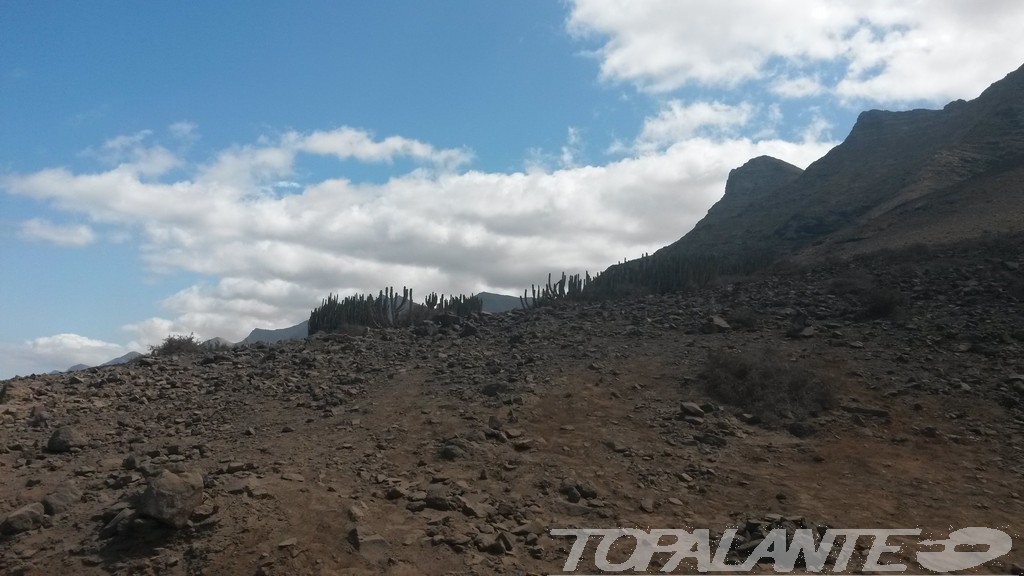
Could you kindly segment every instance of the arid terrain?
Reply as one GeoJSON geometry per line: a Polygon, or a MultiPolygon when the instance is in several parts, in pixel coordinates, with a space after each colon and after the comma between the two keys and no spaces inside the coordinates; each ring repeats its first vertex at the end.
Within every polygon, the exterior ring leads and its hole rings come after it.
{"type": "MultiPolygon", "coordinates": [[[[372,330],[366,335],[323,334],[297,341],[188,356],[147,356],[129,364],[3,381],[0,397],[0,513],[0,571],[4,574],[560,574],[573,542],[548,534],[553,528],[740,528],[740,545],[772,526],[830,526],[838,528],[918,528],[940,538],[961,527],[1001,528],[1015,537],[1012,553],[983,567],[982,573],[1021,574],[1024,546],[1024,241],[1018,237],[945,248],[918,249],[801,269],[782,269],[692,293],[548,307],[452,322],[432,335],[421,329],[372,330]],[[794,373],[812,390],[833,390],[827,406],[810,405],[808,398],[753,394],[745,407],[720,399],[733,361],[751,363],[754,387],[781,391],[794,373]]],[[[914,561],[915,544],[911,541],[884,561],[914,561]]],[[[589,553],[577,570],[595,572],[589,553]]]]}

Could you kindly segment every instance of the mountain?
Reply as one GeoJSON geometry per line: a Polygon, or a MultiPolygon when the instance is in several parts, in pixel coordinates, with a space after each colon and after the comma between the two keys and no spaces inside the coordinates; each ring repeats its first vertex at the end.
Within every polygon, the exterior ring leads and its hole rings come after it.
{"type": "Polygon", "coordinates": [[[490,313],[500,313],[522,308],[520,297],[486,292],[482,292],[475,295],[482,300],[482,311],[490,313]]]}
{"type": "Polygon", "coordinates": [[[132,351],[124,355],[106,362],[101,365],[106,366],[122,364],[127,363],[135,359],[143,356],[144,355],[138,352],[132,351]]]}
{"type": "Polygon", "coordinates": [[[237,345],[222,337],[215,337],[205,341],[200,344],[201,348],[215,350],[235,347],[237,345]]]}
{"type": "Polygon", "coordinates": [[[287,328],[277,329],[266,329],[256,328],[239,344],[248,344],[260,342],[271,343],[292,340],[302,339],[308,336],[308,319],[296,325],[287,328]]]}
{"type": "Polygon", "coordinates": [[[83,370],[91,367],[89,365],[83,364],[79,363],[81,364],[76,364],[68,368],[65,372],[73,372],[83,370]]]}
{"type": "Polygon", "coordinates": [[[724,196],[688,234],[656,254],[740,254],[758,249],[810,259],[833,255],[846,255],[915,244],[942,244],[1020,229],[1024,210],[1024,194],[1019,193],[1024,179],[1024,66],[989,87],[976,100],[951,102],[941,110],[863,111],[846,140],[804,170],[770,157],[755,158],[730,174],[724,196]]]}

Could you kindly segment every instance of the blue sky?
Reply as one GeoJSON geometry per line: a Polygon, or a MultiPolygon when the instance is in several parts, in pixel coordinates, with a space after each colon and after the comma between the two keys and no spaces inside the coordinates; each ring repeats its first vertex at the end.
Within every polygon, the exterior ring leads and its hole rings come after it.
{"type": "Polygon", "coordinates": [[[593,270],[656,249],[684,235],[720,196],[729,170],[762,153],[805,167],[845,137],[861,109],[941,106],[951,99],[972,97],[1024,62],[1024,48],[1017,40],[1024,4],[1002,1],[858,2],[715,2],[602,0],[494,2],[327,2],[87,3],[2,0],[0,4],[0,378],[94,363],[157,343],[171,332],[238,340],[255,327],[282,327],[303,320],[324,295],[409,285],[419,292],[518,291],[551,272],[593,270]]]}

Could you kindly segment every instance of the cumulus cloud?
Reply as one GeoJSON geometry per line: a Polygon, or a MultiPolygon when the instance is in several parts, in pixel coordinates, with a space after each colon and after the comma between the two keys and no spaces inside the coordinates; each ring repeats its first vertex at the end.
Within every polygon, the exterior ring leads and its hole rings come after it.
{"type": "Polygon", "coordinates": [[[199,134],[198,125],[190,121],[178,121],[168,126],[168,130],[173,137],[175,139],[186,145],[190,145],[199,140],[199,134]]]}
{"type": "Polygon", "coordinates": [[[151,177],[159,176],[180,165],[181,161],[175,154],[162,146],[156,145],[150,145],[146,142],[154,133],[150,130],[144,130],[133,134],[118,136],[107,140],[97,149],[87,149],[83,154],[95,157],[109,165],[117,165],[122,169],[142,176],[151,177]]]}
{"type": "Polygon", "coordinates": [[[1024,62],[1024,44],[1019,42],[1019,23],[1024,21],[1024,3],[1001,0],[905,2],[886,0],[840,0],[810,5],[797,0],[689,2],[673,0],[573,0],[567,27],[580,37],[596,38],[601,45],[596,52],[605,80],[631,82],[647,92],[664,93],[689,85],[732,87],[750,80],[774,80],[776,94],[801,97],[825,89],[847,99],[892,102],[919,100],[941,101],[974,97],[989,84],[1024,62]],[[824,65],[839,70],[834,80],[819,79],[823,86],[815,85],[814,73],[824,65]]]}
{"type": "Polygon", "coordinates": [[[820,79],[814,76],[800,76],[796,77],[787,77],[779,78],[773,81],[770,86],[770,90],[777,95],[786,98],[802,98],[812,96],[817,96],[825,92],[826,88],[820,81],[820,79]]]}
{"type": "Polygon", "coordinates": [[[86,225],[64,225],[56,224],[45,219],[33,218],[21,223],[20,230],[20,237],[27,240],[47,242],[66,247],[80,247],[95,243],[96,235],[92,228],[86,225]]]}
{"type": "Polygon", "coordinates": [[[0,377],[46,373],[55,369],[64,370],[78,364],[98,365],[127,353],[128,349],[120,345],[75,334],[63,333],[33,339],[16,346],[8,344],[0,344],[0,358],[3,362],[3,372],[0,377]]]}
{"type": "Polygon", "coordinates": [[[640,133],[631,149],[643,153],[664,149],[672,144],[696,137],[721,138],[733,136],[737,133],[737,129],[749,123],[755,107],[748,103],[730,105],[717,102],[697,102],[686,104],[675,98],[666,103],[657,115],[645,119],[640,133]]]}
{"type": "Polygon", "coordinates": [[[566,140],[561,146],[558,153],[549,152],[539,148],[532,148],[527,153],[524,165],[528,172],[542,172],[560,168],[576,168],[583,162],[583,139],[581,129],[570,125],[566,132],[566,140]]]}
{"type": "Polygon", "coordinates": [[[334,156],[343,160],[352,158],[363,162],[391,162],[400,156],[428,162],[441,166],[453,168],[467,163],[471,156],[467,151],[456,149],[438,149],[428,144],[399,136],[391,136],[381,140],[374,140],[373,135],[365,131],[344,126],[330,131],[318,131],[308,134],[289,132],[282,139],[286,147],[309,153],[334,156]]]}
{"type": "MultiPolygon", "coordinates": [[[[6,189],[97,220],[116,222],[139,231],[142,256],[155,271],[188,271],[217,279],[175,293],[161,302],[166,315],[127,326],[136,348],[158,343],[170,333],[194,333],[203,339],[219,335],[236,341],[254,326],[280,326],[297,322],[328,292],[374,291],[387,285],[410,286],[422,291],[473,292],[488,289],[513,292],[553,271],[597,271],[620,259],[652,251],[686,233],[722,193],[728,172],[752,157],[766,153],[803,166],[821,156],[833,143],[812,139],[797,143],[774,139],[756,140],[733,133],[728,127],[746,122],[750,107],[673,103],[647,121],[637,140],[651,150],[599,166],[574,166],[580,135],[570,129],[560,168],[508,173],[414,169],[382,183],[355,183],[339,177],[300,183],[293,179],[304,152],[334,155],[351,153],[301,136],[268,139],[218,152],[210,162],[196,162],[180,169],[181,178],[154,181],[122,165],[103,171],[76,173],[63,168],[7,177],[0,182],[6,189]]],[[[428,145],[408,147],[389,145],[356,157],[373,160],[400,153],[435,159],[437,149],[428,145]]]]}

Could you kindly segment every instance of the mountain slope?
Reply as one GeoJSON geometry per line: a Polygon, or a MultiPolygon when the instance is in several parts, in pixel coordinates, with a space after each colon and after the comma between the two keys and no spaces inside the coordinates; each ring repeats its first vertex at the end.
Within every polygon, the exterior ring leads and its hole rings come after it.
{"type": "Polygon", "coordinates": [[[113,365],[124,364],[143,356],[144,355],[136,351],[132,351],[114,359],[108,361],[102,364],[104,366],[109,366],[113,365]]]}
{"type": "Polygon", "coordinates": [[[255,328],[240,344],[247,344],[259,342],[272,343],[284,341],[301,339],[308,336],[308,320],[290,327],[279,329],[265,329],[255,328]]]}
{"type": "Polygon", "coordinates": [[[482,303],[482,311],[490,313],[500,313],[522,308],[520,297],[486,292],[481,292],[475,295],[480,298],[482,303]]]}
{"type": "Polygon", "coordinates": [[[662,251],[669,253],[737,253],[755,248],[814,257],[832,253],[853,253],[913,242],[941,243],[976,237],[986,233],[1020,230],[1024,201],[1020,189],[1024,174],[1024,66],[988,88],[976,100],[952,102],[942,110],[868,111],[861,114],[847,139],[801,173],[785,169],[778,160],[762,157],[731,173],[725,196],[691,232],[662,251]]]}

